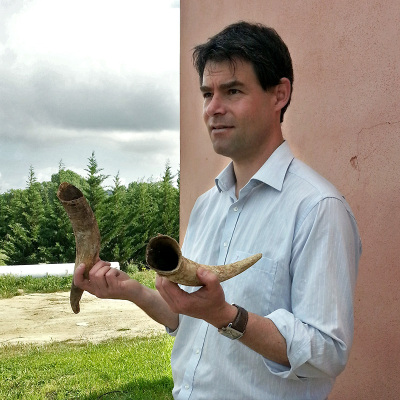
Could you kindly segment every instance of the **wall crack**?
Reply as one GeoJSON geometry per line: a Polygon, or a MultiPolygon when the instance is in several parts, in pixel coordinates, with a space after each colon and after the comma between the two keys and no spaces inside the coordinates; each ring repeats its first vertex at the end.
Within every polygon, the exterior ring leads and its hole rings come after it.
{"type": "MultiPolygon", "coordinates": [[[[352,156],[350,159],[350,163],[353,169],[358,170],[356,171],[360,172],[359,158],[359,142],[361,133],[366,130],[370,130],[385,125],[393,125],[400,124],[400,121],[386,121],[374,125],[369,127],[364,127],[358,132],[357,133],[357,148],[356,155],[352,156]]],[[[372,154],[376,151],[380,144],[378,140],[377,143],[375,147],[370,152],[362,158],[362,162],[369,158],[371,154],[372,154]]]]}

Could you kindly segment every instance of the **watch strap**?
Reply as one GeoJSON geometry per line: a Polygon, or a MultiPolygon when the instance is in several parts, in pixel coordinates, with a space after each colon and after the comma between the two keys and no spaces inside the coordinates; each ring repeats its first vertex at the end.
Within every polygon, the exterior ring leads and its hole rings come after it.
{"type": "Polygon", "coordinates": [[[238,310],[235,320],[230,324],[230,327],[244,334],[247,325],[248,319],[248,312],[242,307],[235,304],[231,305],[235,306],[238,310]]]}

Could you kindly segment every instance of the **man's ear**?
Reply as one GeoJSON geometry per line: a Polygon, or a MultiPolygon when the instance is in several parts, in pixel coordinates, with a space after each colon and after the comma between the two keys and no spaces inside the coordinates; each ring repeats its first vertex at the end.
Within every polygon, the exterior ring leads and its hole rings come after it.
{"type": "Polygon", "coordinates": [[[275,87],[276,101],[276,106],[280,109],[282,109],[288,102],[290,98],[291,90],[291,84],[288,78],[281,78],[280,83],[275,87]]]}

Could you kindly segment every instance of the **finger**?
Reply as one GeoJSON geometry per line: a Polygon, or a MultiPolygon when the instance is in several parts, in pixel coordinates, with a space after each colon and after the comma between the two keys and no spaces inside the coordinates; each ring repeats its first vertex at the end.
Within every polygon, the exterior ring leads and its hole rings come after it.
{"type": "Polygon", "coordinates": [[[199,267],[197,271],[197,276],[200,281],[204,286],[208,286],[209,288],[213,288],[220,285],[219,279],[218,279],[217,275],[213,273],[213,272],[202,267],[199,267]]]}
{"type": "Polygon", "coordinates": [[[164,298],[169,304],[171,295],[170,297],[167,287],[168,287],[168,279],[160,276],[158,275],[156,275],[156,279],[155,284],[156,288],[163,298],[164,298]]]}
{"type": "Polygon", "coordinates": [[[111,268],[110,263],[103,261],[99,261],[101,262],[96,263],[93,268],[89,271],[89,279],[92,281],[100,280],[104,280],[105,279],[105,275],[110,269],[111,268]]]}
{"type": "Polygon", "coordinates": [[[156,281],[156,287],[160,294],[169,306],[173,312],[180,312],[179,306],[182,301],[182,295],[187,293],[180,289],[178,285],[170,281],[166,277],[157,276],[156,281]]]}
{"type": "Polygon", "coordinates": [[[110,267],[109,271],[106,274],[106,276],[119,276],[121,272],[121,271],[116,268],[110,266],[110,267]]]}
{"type": "Polygon", "coordinates": [[[162,281],[162,277],[160,275],[156,274],[155,282],[155,286],[157,290],[162,289],[161,287],[162,281]]]}
{"type": "Polygon", "coordinates": [[[105,278],[108,286],[112,285],[117,277],[120,275],[120,271],[118,269],[110,267],[110,268],[105,274],[105,278]]]}
{"type": "Polygon", "coordinates": [[[88,280],[84,277],[85,269],[85,264],[82,263],[75,269],[73,277],[73,281],[75,286],[82,288],[88,283],[88,280]]]}
{"type": "Polygon", "coordinates": [[[169,296],[174,297],[174,295],[182,291],[177,284],[169,280],[168,278],[164,277],[159,277],[160,279],[160,284],[161,290],[162,290],[169,295],[169,296]]]}
{"type": "Polygon", "coordinates": [[[223,289],[217,275],[211,271],[200,267],[197,273],[198,278],[203,286],[196,292],[194,293],[197,297],[203,301],[211,301],[212,306],[225,303],[225,297],[223,289]]]}
{"type": "Polygon", "coordinates": [[[91,275],[90,278],[90,283],[97,293],[99,293],[98,296],[99,297],[105,296],[104,291],[109,289],[109,283],[107,280],[106,276],[110,269],[110,267],[106,265],[105,265],[97,271],[95,275],[91,275]],[[102,295],[99,294],[102,293],[102,295]]]}
{"type": "Polygon", "coordinates": [[[99,270],[106,266],[111,266],[111,263],[104,261],[100,259],[93,265],[94,266],[90,269],[89,274],[90,275],[95,276],[99,270]]]}

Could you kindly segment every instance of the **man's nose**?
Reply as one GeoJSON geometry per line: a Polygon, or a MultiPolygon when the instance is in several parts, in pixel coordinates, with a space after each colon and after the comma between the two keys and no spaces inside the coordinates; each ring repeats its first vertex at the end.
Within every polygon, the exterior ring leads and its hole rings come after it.
{"type": "Polygon", "coordinates": [[[205,106],[205,112],[208,116],[212,116],[218,114],[225,114],[226,110],[226,108],[223,100],[220,95],[214,94],[211,99],[205,106]]]}

